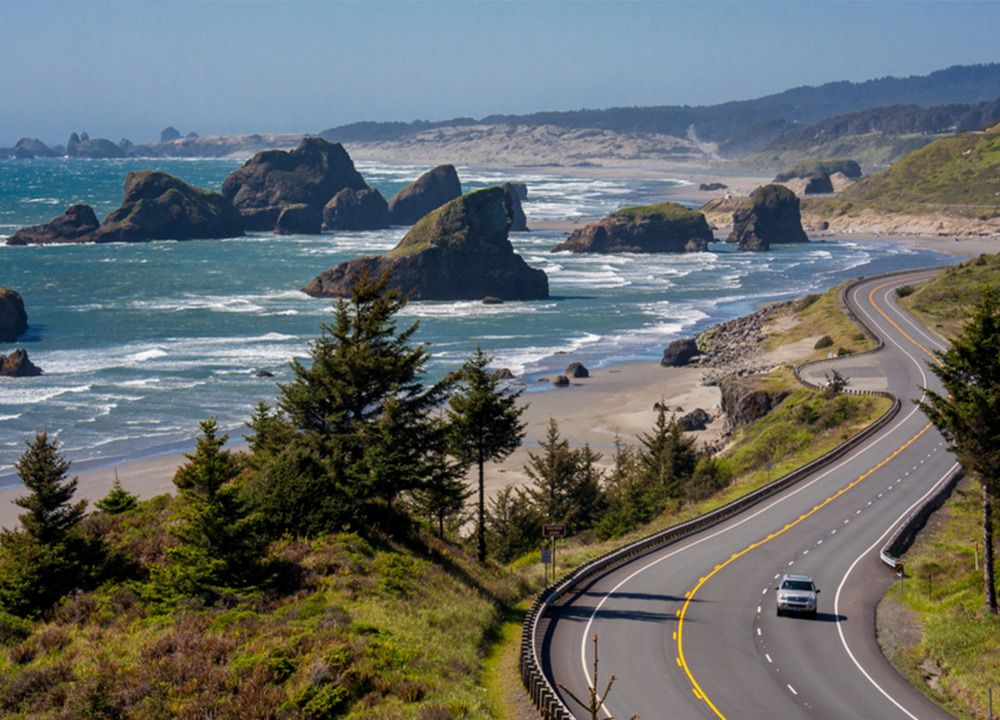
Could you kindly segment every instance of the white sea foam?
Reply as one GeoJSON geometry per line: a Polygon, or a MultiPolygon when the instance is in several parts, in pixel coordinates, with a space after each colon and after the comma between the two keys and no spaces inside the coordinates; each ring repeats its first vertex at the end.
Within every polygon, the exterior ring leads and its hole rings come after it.
{"type": "Polygon", "coordinates": [[[90,384],[85,385],[54,387],[42,387],[20,386],[5,387],[3,392],[0,396],[0,405],[20,406],[47,402],[64,395],[88,392],[92,388],[90,384]]]}
{"type": "Polygon", "coordinates": [[[4,421],[13,420],[19,419],[22,415],[20,412],[15,414],[5,415],[0,415],[0,422],[4,421]]]}

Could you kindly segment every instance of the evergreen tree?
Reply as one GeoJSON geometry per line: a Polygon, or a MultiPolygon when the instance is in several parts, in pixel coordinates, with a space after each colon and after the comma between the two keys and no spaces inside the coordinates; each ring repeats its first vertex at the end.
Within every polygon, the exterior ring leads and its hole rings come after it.
{"type": "Polygon", "coordinates": [[[86,500],[72,503],[78,482],[76,478],[66,479],[71,463],[59,454],[55,443],[49,441],[47,433],[36,433],[33,440],[28,442],[26,451],[15,464],[15,469],[25,487],[32,492],[14,500],[15,504],[28,511],[18,516],[22,527],[33,540],[44,545],[55,545],[64,541],[70,532],[77,527],[85,512],[86,500]]]}
{"type": "Polygon", "coordinates": [[[158,585],[167,591],[213,599],[224,592],[249,588],[258,580],[266,543],[259,530],[260,518],[247,507],[233,481],[242,470],[234,454],[223,448],[229,436],[218,434],[216,421],[211,419],[200,423],[202,434],[198,439],[195,452],[186,456],[189,461],[176,472],[174,480],[179,496],[172,532],[180,544],[169,551],[169,560],[160,577],[158,585]]]}
{"type": "Polygon", "coordinates": [[[652,434],[641,434],[638,438],[642,447],[639,457],[639,461],[644,480],[649,492],[648,502],[659,512],[668,499],[682,497],[684,483],[694,472],[697,462],[697,453],[693,439],[684,437],[682,428],[674,417],[667,421],[665,408],[661,405],[652,434]]]}
{"type": "Polygon", "coordinates": [[[257,403],[249,421],[246,425],[251,432],[246,436],[250,450],[249,459],[251,466],[258,470],[265,467],[286,449],[294,438],[294,432],[288,420],[277,410],[273,409],[262,401],[257,403]]]}
{"type": "Polygon", "coordinates": [[[484,561],[486,556],[486,537],[484,467],[487,461],[500,462],[519,447],[524,436],[525,424],[521,418],[525,409],[518,404],[521,392],[509,392],[505,390],[496,374],[488,369],[490,359],[478,346],[475,353],[463,366],[457,375],[458,387],[449,400],[448,415],[452,448],[455,455],[468,464],[475,464],[478,470],[478,501],[477,540],[479,561],[484,561]]]}
{"type": "Polygon", "coordinates": [[[601,486],[604,478],[604,473],[597,464],[602,459],[602,454],[594,451],[590,448],[589,444],[585,444],[583,448],[575,451],[577,458],[577,474],[575,495],[577,508],[575,519],[578,528],[591,528],[606,508],[607,501],[601,486]]]}
{"type": "Polygon", "coordinates": [[[508,485],[503,488],[490,502],[486,512],[486,526],[492,553],[501,561],[508,562],[538,547],[541,541],[542,518],[524,489],[508,485]]]}
{"type": "Polygon", "coordinates": [[[136,508],[138,504],[138,497],[124,489],[119,480],[116,471],[113,487],[105,497],[94,504],[100,510],[109,514],[119,514],[127,512],[136,508]]]}
{"type": "Polygon", "coordinates": [[[981,483],[983,491],[983,578],[985,606],[993,613],[997,613],[998,607],[994,574],[993,501],[1000,496],[1000,298],[992,291],[985,294],[969,321],[940,358],[940,363],[930,368],[946,388],[947,396],[927,390],[927,400],[919,405],[945,437],[966,471],[981,483]]]}
{"type": "Polygon", "coordinates": [[[545,441],[540,441],[541,453],[529,453],[529,461],[524,470],[532,482],[532,486],[527,490],[528,496],[543,521],[566,523],[570,534],[591,527],[601,504],[600,473],[594,464],[601,457],[588,447],[576,451],[570,448],[568,441],[560,437],[557,422],[550,418],[545,441]]]}
{"type": "Polygon", "coordinates": [[[622,442],[620,437],[616,437],[612,468],[605,487],[607,509],[596,526],[596,534],[602,539],[621,536],[654,517],[648,501],[648,492],[642,480],[638,459],[634,450],[622,442]]]}
{"type": "Polygon", "coordinates": [[[426,518],[435,524],[439,537],[444,538],[446,525],[450,521],[465,517],[464,513],[467,500],[472,496],[473,492],[468,486],[465,479],[467,468],[464,464],[449,455],[447,427],[443,421],[437,423],[438,432],[434,434],[434,442],[427,452],[422,482],[411,494],[414,508],[419,515],[426,518]]]}

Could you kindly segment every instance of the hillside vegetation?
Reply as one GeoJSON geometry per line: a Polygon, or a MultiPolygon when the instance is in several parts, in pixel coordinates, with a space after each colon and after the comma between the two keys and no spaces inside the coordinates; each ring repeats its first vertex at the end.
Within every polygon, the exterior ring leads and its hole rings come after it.
{"type": "Polygon", "coordinates": [[[944,269],[932,281],[903,291],[902,304],[923,320],[928,326],[936,329],[947,338],[955,337],[968,315],[969,309],[979,302],[986,291],[1000,289],[1000,254],[984,254],[970,261],[944,269]]]}

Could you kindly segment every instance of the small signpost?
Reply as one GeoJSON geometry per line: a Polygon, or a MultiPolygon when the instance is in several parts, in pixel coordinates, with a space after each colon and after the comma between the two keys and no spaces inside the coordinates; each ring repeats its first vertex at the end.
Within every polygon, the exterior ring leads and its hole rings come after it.
{"type": "Polygon", "coordinates": [[[567,529],[565,523],[551,523],[542,525],[542,538],[551,540],[551,549],[547,548],[542,548],[542,560],[546,568],[546,581],[548,581],[548,564],[551,560],[551,578],[554,583],[556,575],[556,554],[555,550],[557,538],[565,537],[567,529]]]}

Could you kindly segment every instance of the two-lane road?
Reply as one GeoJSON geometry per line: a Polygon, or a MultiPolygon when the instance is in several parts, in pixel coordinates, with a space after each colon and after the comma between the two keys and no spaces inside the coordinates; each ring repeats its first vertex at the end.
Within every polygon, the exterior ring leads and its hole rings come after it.
{"type": "Polygon", "coordinates": [[[886,342],[878,357],[889,390],[903,401],[902,411],[882,430],[834,464],[727,522],[636,559],[574,589],[551,614],[540,653],[548,678],[582,694],[587,687],[592,659],[591,636],[600,635],[601,671],[619,676],[606,707],[618,719],[637,713],[645,720],[684,718],[820,718],[935,719],[951,717],[910,686],[887,662],[875,642],[873,607],[895,577],[879,560],[879,551],[892,530],[957,467],[941,438],[912,401],[921,397],[921,387],[938,387],[927,367],[940,347],[939,340],[893,303],[894,288],[927,277],[925,272],[861,282],[847,299],[856,315],[886,342]],[[817,619],[775,616],[774,586],[785,571],[812,575],[822,590],[817,619]]]}

